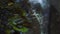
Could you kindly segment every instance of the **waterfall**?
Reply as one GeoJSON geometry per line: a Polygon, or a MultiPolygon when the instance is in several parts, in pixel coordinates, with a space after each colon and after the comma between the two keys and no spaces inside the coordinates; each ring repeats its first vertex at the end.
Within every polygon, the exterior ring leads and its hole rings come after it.
{"type": "Polygon", "coordinates": [[[40,32],[41,30],[40,34],[48,34],[48,27],[49,15],[49,10],[50,4],[49,6],[49,1],[45,0],[29,0],[29,1],[31,4],[32,8],[33,8],[35,9],[32,9],[32,12],[34,12],[33,16],[34,14],[37,19],[40,25],[40,32]],[[37,12],[36,9],[37,8],[34,8],[34,4],[35,5],[38,3],[40,3],[41,7],[40,8],[42,7],[43,12],[42,10],[43,13],[35,13],[37,12]]]}

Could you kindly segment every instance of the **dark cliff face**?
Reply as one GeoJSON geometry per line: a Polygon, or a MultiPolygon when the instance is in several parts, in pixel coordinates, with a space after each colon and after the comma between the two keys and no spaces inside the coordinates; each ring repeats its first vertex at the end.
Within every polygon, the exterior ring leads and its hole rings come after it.
{"type": "Polygon", "coordinates": [[[55,5],[55,7],[60,13],[60,0],[50,0],[50,2],[54,7],[55,5]]]}
{"type": "Polygon", "coordinates": [[[50,34],[60,34],[60,26],[59,28],[60,22],[60,17],[59,19],[60,16],[58,10],[53,6],[51,6],[50,9],[51,14],[50,15],[50,34]]]}

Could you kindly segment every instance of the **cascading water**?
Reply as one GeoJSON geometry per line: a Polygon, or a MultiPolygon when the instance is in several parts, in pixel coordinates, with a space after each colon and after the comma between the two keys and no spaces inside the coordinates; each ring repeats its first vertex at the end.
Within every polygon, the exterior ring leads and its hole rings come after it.
{"type": "Polygon", "coordinates": [[[48,34],[48,27],[49,15],[49,9],[50,5],[49,7],[49,1],[45,0],[29,0],[29,1],[31,4],[32,8],[35,8],[31,10],[33,11],[32,12],[34,13],[33,16],[34,14],[37,19],[40,25],[40,32],[41,30],[40,34],[48,34]],[[42,6],[38,8],[42,8],[42,13],[37,13],[36,8],[33,6],[39,3],[40,5],[42,6]]]}

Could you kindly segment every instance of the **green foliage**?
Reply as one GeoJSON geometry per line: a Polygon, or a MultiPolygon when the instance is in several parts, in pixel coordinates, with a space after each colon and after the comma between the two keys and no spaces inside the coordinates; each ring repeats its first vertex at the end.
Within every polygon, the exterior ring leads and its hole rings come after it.
{"type": "MultiPolygon", "coordinates": [[[[18,25],[15,23],[15,20],[20,19],[18,17],[20,16],[16,15],[15,16],[9,19],[9,24],[13,27],[14,30],[16,30],[16,31],[27,32],[28,31],[28,28],[25,27],[23,26],[22,28],[17,28],[15,25],[18,25]],[[15,23],[15,24],[14,24],[15,23]]],[[[25,15],[25,14],[24,14],[25,15]]]]}
{"type": "MultiPolygon", "coordinates": [[[[20,19],[21,17],[24,17],[23,19],[26,20],[26,19],[24,19],[26,17],[26,10],[25,9],[21,7],[21,4],[25,3],[24,7],[26,5],[28,9],[30,6],[27,2],[27,0],[24,0],[22,3],[15,3],[15,2],[10,2],[10,0],[7,1],[7,3],[4,5],[2,4],[2,2],[0,2],[0,6],[2,9],[7,9],[9,11],[9,13],[11,13],[11,14],[18,14],[19,13],[19,15],[15,15],[15,16],[13,15],[13,16],[8,16],[8,24],[13,27],[14,30],[16,30],[16,31],[27,32],[28,31],[28,28],[25,27],[24,26],[22,28],[17,28],[15,25],[17,25],[17,23],[15,23],[15,20],[20,19]],[[7,5],[5,6],[5,5],[7,5]],[[18,10],[16,11],[16,10],[18,10]],[[9,1],[9,2],[8,1],[9,1]]],[[[7,33],[7,32],[10,33],[10,30],[8,29],[8,27],[5,27],[7,33]]],[[[1,27],[4,27],[2,24],[1,27]]],[[[15,1],[15,0],[14,0],[15,1]]]]}

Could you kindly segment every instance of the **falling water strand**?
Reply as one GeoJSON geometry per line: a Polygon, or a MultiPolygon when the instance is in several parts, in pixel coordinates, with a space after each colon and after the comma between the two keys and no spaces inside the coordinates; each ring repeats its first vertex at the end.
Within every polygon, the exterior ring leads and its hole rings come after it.
{"type": "Polygon", "coordinates": [[[43,18],[42,14],[39,14],[35,12],[37,11],[33,10],[34,13],[33,16],[34,14],[37,19],[40,25],[40,26],[41,31],[40,29],[41,32],[39,33],[43,34],[44,30],[43,32],[43,18]]]}
{"type": "Polygon", "coordinates": [[[45,0],[46,1],[43,9],[43,17],[44,15],[43,20],[43,34],[48,34],[48,29],[49,17],[49,7],[50,7],[48,2],[49,1],[45,0]]]}
{"type": "Polygon", "coordinates": [[[49,14],[49,1],[45,0],[29,0],[29,1],[31,4],[33,8],[35,4],[40,3],[41,7],[42,7],[43,13],[41,14],[35,12],[37,11],[33,10],[35,16],[40,24],[40,32],[41,30],[40,34],[48,34],[48,26],[47,28],[48,24],[49,14]]]}
{"type": "Polygon", "coordinates": [[[43,17],[44,15],[43,20],[43,28],[44,34],[48,34],[48,29],[49,17],[49,11],[50,13],[49,9],[50,5],[49,7],[49,1],[45,0],[46,1],[44,6],[43,13],[43,17]]]}

